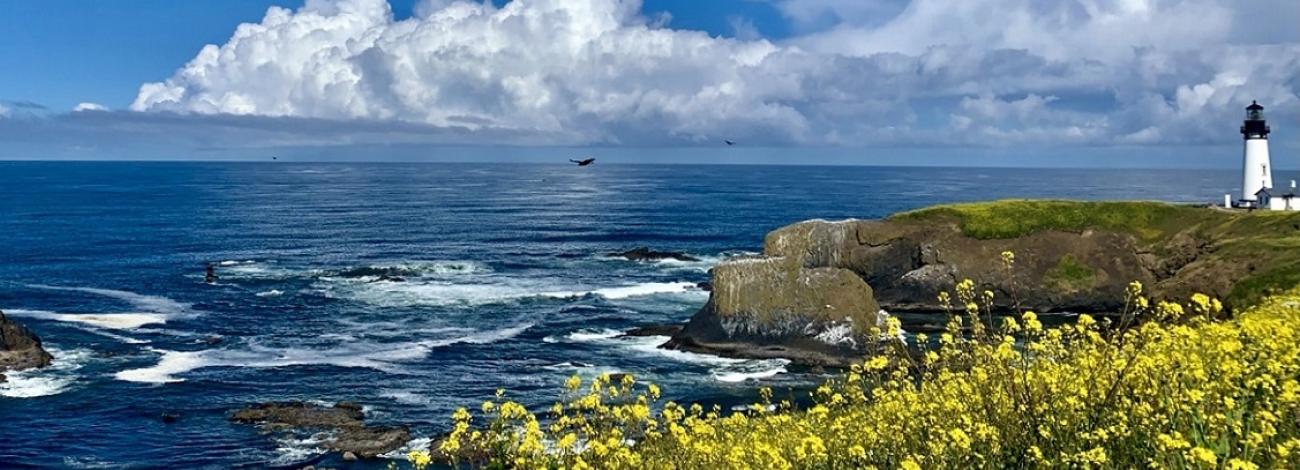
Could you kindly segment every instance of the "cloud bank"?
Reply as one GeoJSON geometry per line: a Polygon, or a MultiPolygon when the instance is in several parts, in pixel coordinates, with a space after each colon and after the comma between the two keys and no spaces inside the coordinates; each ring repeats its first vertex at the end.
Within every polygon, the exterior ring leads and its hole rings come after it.
{"type": "Polygon", "coordinates": [[[745,18],[730,18],[736,38],[671,28],[671,19],[644,17],[639,0],[514,0],[502,7],[466,1],[423,0],[412,18],[396,20],[386,0],[308,0],[300,10],[272,7],[259,23],[241,24],[225,44],[207,46],[167,80],[143,84],[129,110],[62,121],[84,123],[89,119],[170,120],[229,130],[268,127],[245,142],[275,145],[319,139],[356,144],[397,138],[403,142],[577,146],[695,146],[731,139],[758,146],[1005,146],[1027,143],[1090,146],[1232,143],[1243,107],[1254,99],[1267,105],[1274,122],[1300,123],[1300,33],[1291,22],[1300,15],[1300,1],[1252,0],[1249,7],[1227,0],[773,0],[799,34],[779,41],[759,38],[745,18]]]}

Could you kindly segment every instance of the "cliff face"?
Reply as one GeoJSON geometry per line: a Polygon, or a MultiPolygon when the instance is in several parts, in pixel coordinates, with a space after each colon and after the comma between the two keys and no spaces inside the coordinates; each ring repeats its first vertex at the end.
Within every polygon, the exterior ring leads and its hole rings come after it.
{"type": "Polygon", "coordinates": [[[28,329],[8,319],[4,314],[0,311],[0,372],[12,370],[19,370],[44,367],[49,365],[52,359],[51,355],[43,349],[40,339],[28,329]]]}
{"type": "Polygon", "coordinates": [[[1126,285],[1135,279],[1151,285],[1156,278],[1146,266],[1143,249],[1128,235],[1089,229],[1079,233],[1050,230],[1004,240],[980,240],[967,237],[953,224],[917,224],[888,221],[850,221],[834,223],[810,221],[776,230],[766,238],[765,255],[797,259],[804,267],[825,266],[850,270],[871,286],[880,305],[890,311],[939,311],[938,293],[951,290],[963,277],[978,281],[983,289],[994,290],[997,307],[1011,308],[1018,299],[1023,307],[1038,310],[1104,311],[1121,309],[1126,285]],[[1007,270],[1000,256],[1005,251],[1015,252],[1017,261],[1013,270],[1007,270]]]}
{"type": "Polygon", "coordinates": [[[669,347],[749,357],[785,357],[811,364],[838,365],[843,357],[851,355],[861,347],[860,339],[864,332],[876,324],[877,306],[870,286],[852,271],[835,267],[804,267],[794,258],[768,257],[727,261],[714,268],[713,280],[714,286],[709,302],[670,343],[669,347]]]}
{"type": "Polygon", "coordinates": [[[781,228],[766,235],[763,258],[728,261],[715,267],[712,297],[670,345],[747,356],[781,356],[816,364],[836,363],[835,357],[858,354],[867,329],[877,324],[876,310],[941,312],[937,297],[963,279],[973,279],[980,290],[993,290],[997,309],[1023,308],[1043,312],[1113,312],[1124,308],[1126,286],[1133,280],[1142,282],[1151,298],[1186,299],[1196,291],[1223,299],[1229,308],[1244,307],[1268,290],[1300,285],[1300,214],[1227,212],[1218,209],[1140,202],[1000,201],[989,203],[943,206],[895,215],[885,220],[807,221],[781,228]],[[1009,270],[1001,258],[1006,250],[1015,253],[1015,264],[1009,270]],[[833,345],[821,340],[836,337],[833,345]]]}

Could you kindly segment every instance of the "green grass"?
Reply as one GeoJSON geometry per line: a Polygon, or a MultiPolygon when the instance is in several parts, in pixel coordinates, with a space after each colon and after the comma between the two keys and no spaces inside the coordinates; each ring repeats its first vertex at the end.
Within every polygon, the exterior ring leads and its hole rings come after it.
{"type": "MultiPolygon", "coordinates": [[[[1251,267],[1251,272],[1235,283],[1226,301],[1237,308],[1253,305],[1270,293],[1288,290],[1300,285],[1300,212],[1228,212],[1209,208],[1154,202],[1092,202],[1053,200],[1002,200],[988,202],[942,205],[896,214],[890,220],[902,222],[932,223],[946,221],[956,222],[964,235],[978,239],[1009,239],[1049,230],[1077,232],[1093,229],[1131,234],[1158,253],[1166,241],[1178,233],[1190,229],[1200,237],[1213,241],[1213,249],[1201,259],[1206,262],[1234,264],[1251,267]]],[[[1066,286],[1077,286],[1086,281],[1092,269],[1073,260],[1063,260],[1051,273],[1066,286]]]]}
{"type": "Polygon", "coordinates": [[[1014,238],[1045,230],[1054,230],[1079,232],[1089,229],[1105,229],[1133,234],[1143,241],[1156,241],[1174,233],[1188,222],[1198,222],[1209,219],[1214,215],[1208,209],[1154,202],[1087,202],[1052,200],[1002,200],[987,202],[936,206],[894,215],[890,219],[923,221],[939,219],[952,219],[957,221],[965,235],[979,239],[1001,239],[1014,238]]]}
{"type": "Polygon", "coordinates": [[[1057,265],[1045,273],[1045,279],[1051,282],[1057,283],[1060,287],[1068,289],[1076,289],[1085,288],[1091,286],[1095,279],[1095,271],[1090,267],[1082,263],[1072,255],[1067,254],[1058,261],[1057,265]]]}

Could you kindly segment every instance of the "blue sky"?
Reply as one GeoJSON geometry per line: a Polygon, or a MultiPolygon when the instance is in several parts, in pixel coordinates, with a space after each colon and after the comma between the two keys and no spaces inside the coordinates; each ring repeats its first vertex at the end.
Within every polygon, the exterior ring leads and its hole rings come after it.
{"type": "Polygon", "coordinates": [[[1243,10],[1230,0],[970,0],[954,4],[940,0],[502,0],[490,4],[435,0],[134,0],[129,2],[0,0],[0,112],[0,159],[242,159],[277,154],[303,158],[414,159],[428,158],[511,159],[511,155],[593,152],[634,161],[789,162],[821,163],[1067,166],[1233,166],[1241,108],[1256,98],[1269,108],[1279,166],[1295,168],[1300,119],[1300,34],[1291,22],[1300,15],[1300,1],[1262,0],[1243,10]],[[742,142],[724,154],[708,152],[725,138],[742,142]]]}
{"type": "MultiPolygon", "coordinates": [[[[59,110],[69,110],[81,102],[93,102],[116,108],[126,108],[134,99],[141,83],[165,79],[206,44],[220,44],[229,39],[236,24],[259,21],[270,6],[301,8],[303,0],[134,0],[119,2],[96,0],[0,0],[0,69],[21,72],[0,74],[0,99],[33,103],[59,110]]],[[[647,0],[642,7],[648,15],[670,12],[672,26],[706,31],[717,36],[734,36],[731,18],[744,18],[766,37],[787,38],[791,28],[772,3],[749,0],[647,0]]],[[[418,0],[390,0],[396,19],[410,18],[418,0]]]]}

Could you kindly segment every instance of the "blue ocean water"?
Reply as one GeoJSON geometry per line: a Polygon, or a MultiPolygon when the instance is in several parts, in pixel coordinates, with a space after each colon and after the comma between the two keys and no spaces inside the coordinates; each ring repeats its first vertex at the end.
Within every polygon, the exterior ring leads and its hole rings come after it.
{"type": "MultiPolygon", "coordinates": [[[[758,385],[788,388],[817,383],[823,376],[774,361],[741,361],[657,350],[659,338],[621,339],[616,334],[633,326],[685,321],[708,297],[695,287],[713,263],[731,254],[759,251],[766,231],[806,218],[872,218],[937,203],[1015,197],[1216,202],[1240,183],[1232,171],[723,166],[459,164],[164,163],[0,163],[0,309],[39,332],[56,358],[52,369],[11,374],[0,395],[0,466],[73,468],[240,467],[290,466],[315,459],[319,442],[309,438],[279,438],[226,420],[231,411],[253,402],[290,399],[360,402],[373,423],[411,425],[418,446],[447,429],[448,416],[458,406],[473,406],[503,387],[509,396],[537,408],[553,402],[565,377],[623,371],[663,385],[668,400],[728,403],[751,399],[758,385]],[[640,246],[689,252],[703,261],[639,263],[609,258],[604,254],[640,246]],[[204,264],[217,262],[218,283],[203,283],[204,264]],[[163,412],[182,416],[176,423],[162,423],[163,412]]],[[[383,461],[358,465],[383,468],[383,461]]],[[[1280,182],[1300,175],[1278,174],[1280,182]]]]}

